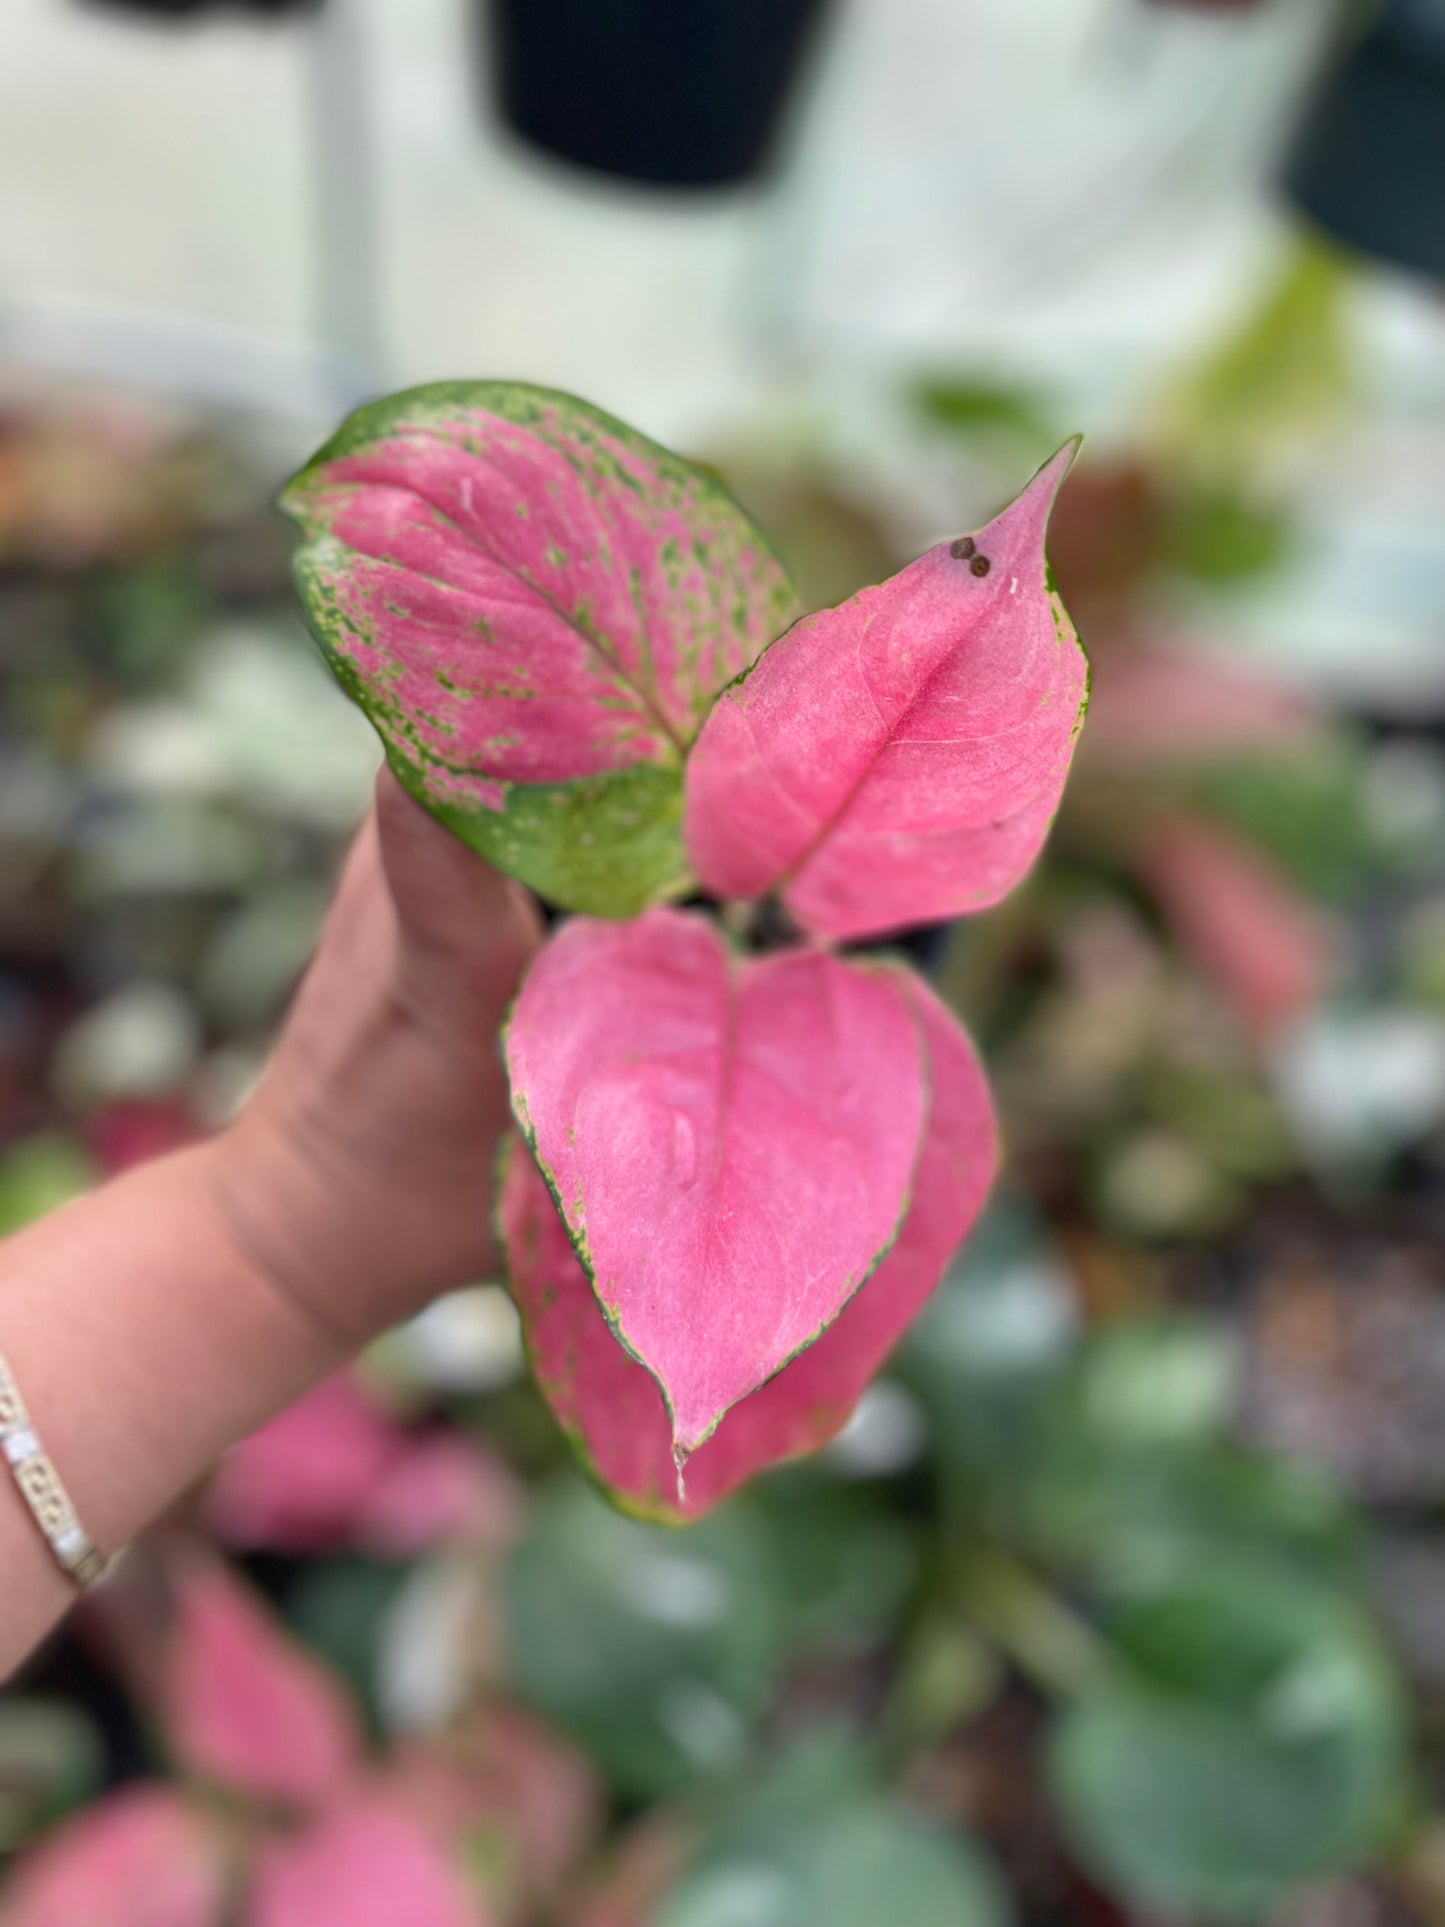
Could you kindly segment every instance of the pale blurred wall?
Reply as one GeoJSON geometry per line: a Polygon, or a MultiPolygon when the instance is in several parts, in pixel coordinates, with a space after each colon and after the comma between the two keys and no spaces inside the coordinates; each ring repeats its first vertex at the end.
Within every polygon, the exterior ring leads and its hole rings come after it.
{"type": "Polygon", "coordinates": [[[756,194],[677,202],[628,191],[578,189],[577,177],[534,165],[481,126],[462,0],[331,0],[323,25],[251,25],[223,20],[167,29],[65,0],[4,0],[0,10],[0,355],[79,361],[118,356],[151,365],[162,380],[193,367],[197,378],[306,405],[315,372],[306,349],[320,325],[342,351],[380,345],[380,382],[485,372],[540,378],[603,396],[661,433],[688,438],[752,390],[755,372],[744,286],[757,219],[756,194]],[[315,113],[323,70],[342,119],[352,98],[364,102],[375,219],[372,250],[377,312],[375,330],[346,294],[348,278],[369,282],[337,240],[335,208],[353,206],[345,181],[321,187],[315,113]],[[337,262],[331,314],[318,310],[316,242],[322,226],[337,262]]]}
{"type": "MultiPolygon", "coordinates": [[[[1126,419],[1161,371],[1247,308],[1282,244],[1284,220],[1268,189],[1273,157],[1337,12],[1336,0],[1273,0],[1247,13],[1086,0],[838,0],[774,188],[684,197],[607,184],[522,152],[490,124],[465,0],[328,0],[317,23],[245,24],[223,15],[169,29],[77,0],[0,0],[0,369],[45,362],[264,400],[301,417],[328,417],[358,392],[448,375],[515,375],[578,389],[682,445],[702,445],[778,398],[821,393],[870,455],[888,435],[868,400],[924,360],[955,360],[1045,382],[1097,436],[1126,419]]],[[[1381,284],[1374,303],[1413,417],[1441,402],[1439,301],[1381,284]]]]}
{"type": "Polygon", "coordinates": [[[1143,7],[1124,0],[841,0],[795,132],[780,192],[675,198],[599,184],[523,156],[483,124],[467,0],[329,0],[320,25],[247,25],[223,17],[168,29],[70,0],[5,0],[0,13],[0,321],[20,355],[151,361],[162,376],[305,397],[316,373],[304,349],[318,335],[369,362],[361,386],[483,370],[538,377],[604,396],[660,433],[691,440],[727,417],[787,360],[902,358],[956,344],[978,351],[1031,339],[1038,354],[1137,356],[1142,341],[1208,322],[1269,226],[1251,186],[1330,11],[1320,0],[1279,0],[1242,20],[1143,7]],[[367,163],[353,192],[348,150],[367,163]]]}
{"type": "MultiPolygon", "coordinates": [[[[111,323],[160,323],[153,341],[158,358],[186,340],[192,323],[198,344],[211,328],[293,347],[307,336],[304,74],[297,35],[222,27],[172,34],[58,0],[5,0],[0,31],[0,345],[63,358],[103,352],[111,323]]],[[[146,343],[143,324],[123,340],[146,343]]]]}
{"type": "MultiPolygon", "coordinates": [[[[519,376],[577,389],[681,447],[706,447],[768,417],[824,424],[842,470],[864,477],[918,543],[957,523],[966,499],[952,470],[931,477],[897,411],[901,381],[927,360],[1042,382],[1100,450],[1150,401],[1161,375],[1249,308],[1285,246],[1285,219],[1269,191],[1272,157],[1336,14],[1334,0],[1274,0],[1244,15],[1097,0],[839,0],[776,187],[686,198],[598,183],[517,150],[481,116],[465,0],[328,0],[318,24],[246,25],[223,19],[168,31],[71,0],[0,0],[0,387],[30,382],[37,363],[269,405],[291,422],[297,452],[357,394],[440,376],[519,376]]],[[[1438,678],[1445,571],[1445,314],[1433,289],[1375,273],[1356,299],[1370,406],[1347,441],[1297,483],[1304,559],[1232,633],[1235,645],[1277,653],[1323,681],[1414,695],[1423,676],[1438,678]]]]}

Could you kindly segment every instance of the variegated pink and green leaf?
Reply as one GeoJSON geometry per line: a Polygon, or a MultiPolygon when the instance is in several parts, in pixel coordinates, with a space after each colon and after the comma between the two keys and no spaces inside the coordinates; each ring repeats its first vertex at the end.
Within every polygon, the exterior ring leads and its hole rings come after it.
{"type": "Polygon", "coordinates": [[[753,661],[798,612],[784,569],[746,515],[711,477],[579,399],[522,383],[433,383],[359,409],[288,486],[281,503],[303,530],[296,572],[310,622],[333,672],[376,725],[395,773],[420,803],[491,861],[565,908],[621,917],[686,888],[689,873],[680,833],[683,759],[717,691],[753,661]]]}
{"type": "Polygon", "coordinates": [[[975,536],[939,544],[889,580],[798,623],[718,700],[688,761],[685,830],[693,865],[707,889],[724,898],[752,899],[776,892],[803,928],[833,940],[863,937],[985,908],[1009,892],[1035,860],[1057,808],[1086,705],[1088,665],[1048,574],[1044,547],[1049,512],[1078,445],[1072,441],[1044,466],[1016,500],[975,536]]]}
{"type": "Polygon", "coordinates": [[[584,1463],[622,1506],[645,1517],[676,1522],[697,1517],[769,1464],[820,1447],[844,1425],[861,1394],[932,1290],[982,1205],[997,1164],[997,1143],[991,1103],[978,1059],[955,1021],[916,977],[904,979],[925,1040],[933,1097],[908,1215],[890,1253],[812,1346],[731,1409],[687,1464],[685,1497],[676,1494],[669,1420],[654,1378],[614,1339],[535,1163],[517,1139],[505,1152],[497,1218],[537,1383],[584,1463]]]}
{"type": "Polygon", "coordinates": [[[901,968],[883,963],[842,961],[818,949],[741,959],[704,916],[659,909],[628,925],[574,919],[539,952],[519,994],[505,1043],[514,1111],[557,1202],[606,1318],[624,1346],[656,1379],[671,1418],[671,1448],[680,1463],[709,1437],[723,1415],[819,1337],[878,1265],[904,1216],[927,1111],[927,1074],[917,1019],[901,968]]]}

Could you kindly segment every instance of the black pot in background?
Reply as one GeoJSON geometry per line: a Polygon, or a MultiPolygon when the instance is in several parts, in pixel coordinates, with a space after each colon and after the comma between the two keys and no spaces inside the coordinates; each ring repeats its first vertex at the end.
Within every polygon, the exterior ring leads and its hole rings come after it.
{"type": "Polygon", "coordinates": [[[488,10],[497,90],[503,119],[517,134],[558,156],[607,175],[673,187],[714,186],[743,180],[763,171],[812,32],[825,11],[828,0],[482,0],[488,10]]]}
{"type": "Polygon", "coordinates": [[[1298,135],[1285,172],[1286,191],[1305,214],[1345,244],[1367,254],[1445,281],[1445,0],[1387,0],[1380,19],[1362,38],[1344,50],[1325,78],[1298,135]]]}

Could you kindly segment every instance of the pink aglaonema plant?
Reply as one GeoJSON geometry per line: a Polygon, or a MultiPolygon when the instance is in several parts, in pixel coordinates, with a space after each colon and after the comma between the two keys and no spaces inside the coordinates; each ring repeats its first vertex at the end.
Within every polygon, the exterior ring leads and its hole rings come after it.
{"type": "Polygon", "coordinates": [[[417,800],[493,862],[577,917],[557,928],[522,983],[504,1043],[519,1138],[504,1154],[496,1220],[539,1385],[580,1454],[621,1505],[654,1517],[694,1517],[768,1462],[814,1448],[838,1430],[978,1214],[997,1162],[988,1086],[959,1025],[897,956],[837,952],[833,946],[988,907],[1015,886],[1036,857],[1058,805],[1087,700],[1087,664],[1044,561],[1048,515],[1078,445],[1070,442],[986,528],[938,544],[887,582],[801,620],[781,565],[740,508],[707,476],[571,396],[490,382],[421,388],[357,412],[289,487],[283,503],[302,528],[297,574],[310,621],[332,669],[378,727],[390,765],[417,800]],[[781,922],[797,940],[761,955],[752,934],[781,922]],[[723,910],[667,908],[703,893],[723,910]]]}
{"type": "Polygon", "coordinates": [[[405,1923],[405,1927],[515,1927],[548,1906],[589,1847],[600,1820],[601,1795],[582,1756],[525,1712],[485,1702],[465,1710],[446,1731],[411,1738],[387,1754],[367,1746],[361,1714],[338,1675],[300,1644],[232,1568],[198,1544],[187,1548],[168,1576],[157,1673],[156,1726],[175,1778],[125,1786],[64,1823],[18,1859],[0,1910],[6,1927],[284,1927],[405,1923]]]}

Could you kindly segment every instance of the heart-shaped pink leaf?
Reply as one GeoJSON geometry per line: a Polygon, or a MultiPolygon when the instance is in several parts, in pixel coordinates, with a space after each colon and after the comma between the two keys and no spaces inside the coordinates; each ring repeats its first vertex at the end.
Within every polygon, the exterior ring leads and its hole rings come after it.
{"type": "Polygon", "coordinates": [[[334,672],[378,727],[394,770],[416,798],[492,861],[567,907],[625,915],[683,886],[688,872],[679,834],[682,758],[718,688],[748,665],[797,612],[786,574],[753,524],[709,476],[576,398],[519,383],[437,383],[361,408],[286,489],[282,505],[304,530],[296,571],[309,619],[334,672]]]}
{"type": "Polygon", "coordinates": [[[113,1794],[79,1814],[21,1860],[7,1884],[3,1913],[4,1927],[218,1927],[227,1916],[223,1856],[204,1819],[171,1788],[135,1786],[113,1794]]]}
{"type": "Polygon", "coordinates": [[[994,1174],[998,1152],[991,1104],[979,1062],[955,1020],[917,979],[907,980],[929,1053],[933,1102],[909,1212],[892,1251],[813,1346],[731,1410],[688,1463],[685,1501],[675,1499],[669,1426],[657,1387],[608,1330],[534,1161],[518,1141],[506,1153],[498,1211],[512,1288],[524,1322],[529,1353],[538,1383],[579,1454],[622,1505],[651,1518],[697,1517],[754,1474],[775,1461],[815,1449],[836,1433],[930,1292],[976,1216],[994,1174]]]}
{"type": "Polygon", "coordinates": [[[428,1831],[402,1808],[378,1794],[356,1796],[295,1837],[271,1848],[259,1865],[247,1916],[250,1927],[402,1927],[487,1927],[486,1915],[428,1831]]]}
{"type": "Polygon", "coordinates": [[[1087,665],[1073,628],[1049,580],[1043,551],[1047,518],[1078,444],[1071,442],[1046,464],[1020,496],[976,536],[938,545],[886,582],[798,623],[718,700],[688,761],[685,830],[693,865],[708,889],[725,898],[755,898],[776,890],[804,928],[841,940],[986,908],[1008,893],[1035,859],[1057,807],[1087,698],[1087,665]]]}
{"type": "Polygon", "coordinates": [[[161,1713],[173,1756],[186,1772],[257,1799],[304,1807],[331,1795],[346,1778],[361,1753],[357,1716],[338,1681],[285,1633],[259,1601],[223,1564],[206,1562],[188,1567],[177,1579],[174,1622],[162,1690],[161,1713]]]}
{"type": "Polygon", "coordinates": [[[905,1206],[925,1113],[925,1080],[916,1021],[896,967],[843,963],[820,951],[795,951],[748,962],[732,954],[708,918],[657,909],[627,926],[573,920],[538,953],[517,1001],[505,1044],[515,1112],[558,1202],[609,1321],[628,1350],[652,1373],[667,1400],[678,1459],[698,1448],[730,1406],[753,1391],[832,1322],[890,1244],[905,1206]]]}

